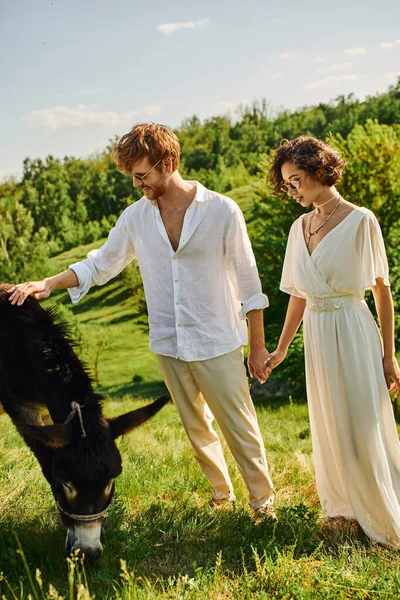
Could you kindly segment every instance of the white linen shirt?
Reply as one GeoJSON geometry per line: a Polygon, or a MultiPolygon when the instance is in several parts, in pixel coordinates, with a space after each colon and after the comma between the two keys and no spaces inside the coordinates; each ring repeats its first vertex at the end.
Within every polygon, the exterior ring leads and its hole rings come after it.
{"type": "Polygon", "coordinates": [[[179,358],[185,361],[204,360],[230,352],[247,343],[247,330],[245,315],[248,311],[268,307],[268,298],[263,294],[255,260],[241,210],[233,200],[206,188],[198,182],[192,182],[196,187],[196,195],[185,214],[178,250],[174,251],[170,242],[157,205],[144,197],[124,210],[104,245],[98,250],[91,251],[85,260],[69,265],[78,277],[79,286],[68,290],[73,303],[77,303],[88,291],[92,285],[102,285],[118,274],[136,257],[141,273],[148,308],[150,332],[150,348],[157,354],[179,358]]]}

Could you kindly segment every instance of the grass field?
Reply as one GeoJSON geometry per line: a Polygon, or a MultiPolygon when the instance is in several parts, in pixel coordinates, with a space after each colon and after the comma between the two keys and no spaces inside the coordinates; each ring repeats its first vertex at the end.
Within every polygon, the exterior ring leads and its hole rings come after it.
{"type": "MultiPolygon", "coordinates": [[[[65,535],[50,491],[33,456],[20,439],[7,416],[1,416],[0,464],[0,597],[18,599],[137,599],[155,599],[162,598],[212,600],[249,599],[335,599],[400,598],[400,555],[370,542],[363,533],[352,528],[328,523],[322,516],[315,488],[307,407],[288,398],[274,401],[258,399],[256,407],[276,490],[276,501],[279,523],[255,522],[247,503],[246,490],[230,455],[226,454],[237,498],[237,504],[231,509],[214,512],[208,506],[210,487],[195,461],[174,407],[169,404],[152,420],[118,442],[123,458],[124,471],[118,480],[115,501],[104,522],[103,535],[104,555],[93,565],[82,566],[77,559],[66,559],[63,548],[65,535]]],[[[155,357],[149,350],[146,327],[121,281],[117,279],[105,287],[93,289],[85,299],[72,309],[90,346],[95,347],[102,338],[107,341],[98,362],[101,391],[111,395],[105,404],[105,413],[111,417],[141,405],[165,390],[155,357]]],[[[54,273],[83,257],[91,247],[81,247],[53,259],[54,273]]],[[[52,297],[52,302],[70,304],[64,292],[52,297]]]]}
{"type": "MultiPolygon", "coordinates": [[[[65,560],[63,549],[64,533],[49,490],[32,455],[23,445],[7,417],[3,417],[0,447],[0,554],[3,579],[0,583],[0,590],[5,598],[72,598],[146,598],[247,599],[396,598],[400,597],[400,559],[399,554],[370,543],[362,533],[328,526],[320,512],[314,483],[306,405],[289,404],[278,406],[258,406],[258,414],[277,491],[276,503],[280,520],[276,526],[268,522],[255,523],[248,505],[243,483],[228,453],[228,462],[238,500],[234,509],[214,512],[208,507],[209,487],[194,459],[173,406],[167,406],[154,419],[119,442],[125,468],[118,482],[115,502],[103,526],[104,554],[97,563],[82,569],[78,563],[65,560]]],[[[122,401],[110,400],[106,405],[106,413],[111,416],[143,403],[127,398],[122,401]]]]}

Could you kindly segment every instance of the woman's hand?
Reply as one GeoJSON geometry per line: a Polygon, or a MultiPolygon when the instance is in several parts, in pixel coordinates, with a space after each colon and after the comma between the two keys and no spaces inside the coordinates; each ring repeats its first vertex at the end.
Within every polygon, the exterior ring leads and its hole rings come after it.
{"type": "Polygon", "coordinates": [[[383,365],[386,382],[389,392],[395,391],[394,397],[397,399],[400,394],[400,368],[397,360],[395,356],[391,356],[383,359],[383,365]]]}
{"type": "Polygon", "coordinates": [[[273,369],[279,365],[286,357],[286,352],[283,351],[279,349],[276,349],[275,351],[271,353],[266,363],[266,367],[268,374],[269,375],[273,369]]]}

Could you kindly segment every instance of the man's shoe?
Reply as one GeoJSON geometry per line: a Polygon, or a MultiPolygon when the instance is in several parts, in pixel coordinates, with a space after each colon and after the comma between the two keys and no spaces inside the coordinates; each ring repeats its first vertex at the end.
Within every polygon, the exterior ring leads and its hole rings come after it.
{"type": "Polygon", "coordinates": [[[258,522],[265,519],[270,519],[276,522],[278,522],[278,518],[275,512],[275,509],[273,505],[274,504],[268,503],[256,509],[254,509],[254,513],[258,522]]]}
{"type": "Polygon", "coordinates": [[[232,508],[234,505],[236,500],[235,497],[228,497],[226,498],[218,498],[220,499],[211,498],[209,502],[209,505],[212,509],[217,510],[222,510],[232,508]]]}

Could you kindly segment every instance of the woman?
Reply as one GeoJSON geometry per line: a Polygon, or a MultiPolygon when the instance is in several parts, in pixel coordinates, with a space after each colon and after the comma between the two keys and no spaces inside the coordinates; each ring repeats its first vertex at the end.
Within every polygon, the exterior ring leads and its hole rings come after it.
{"type": "Polygon", "coordinates": [[[398,395],[400,390],[400,369],[395,356],[394,341],[394,317],[385,250],[380,227],[373,213],[342,198],[335,187],[341,176],[345,165],[339,154],[326,143],[311,137],[302,136],[290,141],[284,141],[275,153],[269,175],[276,194],[283,190],[304,208],[315,206],[313,210],[297,219],[291,227],[286,252],[280,289],[290,295],[286,318],[277,349],[271,355],[267,366],[271,370],[284,360],[289,345],[303,319],[307,388],[318,495],[326,517],[356,519],[370,539],[391,547],[400,548],[400,447],[388,389],[398,395]],[[363,299],[367,288],[372,289],[382,332],[383,344],[372,315],[363,299]]]}

